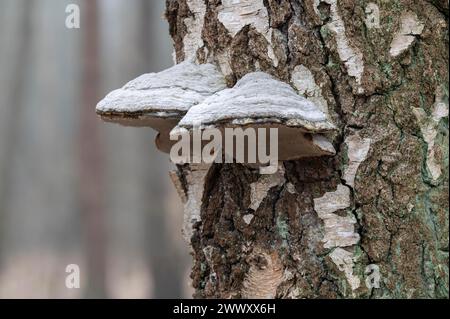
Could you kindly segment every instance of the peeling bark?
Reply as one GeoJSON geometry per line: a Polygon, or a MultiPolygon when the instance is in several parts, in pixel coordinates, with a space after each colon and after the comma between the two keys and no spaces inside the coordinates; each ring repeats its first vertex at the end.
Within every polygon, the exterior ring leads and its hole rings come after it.
{"type": "MultiPolygon", "coordinates": [[[[332,138],[337,156],[282,162],[282,176],[265,177],[275,181],[264,181],[257,170],[237,164],[213,164],[202,181],[202,198],[196,209],[191,242],[194,265],[191,275],[197,298],[275,297],[282,298],[448,298],[448,21],[448,4],[444,1],[417,1],[407,0],[362,2],[350,0],[260,1],[205,1],[205,12],[201,33],[184,21],[194,14],[187,9],[199,1],[167,0],[167,12],[178,63],[187,58],[184,49],[186,34],[196,31],[195,37],[201,37],[196,55],[198,62],[218,64],[230,87],[248,73],[261,70],[293,86],[299,94],[315,101],[340,129],[332,138]],[[379,288],[366,285],[368,270],[379,268],[380,272],[379,288]]],[[[187,181],[190,172],[179,167],[179,175],[187,181]]],[[[186,183],[187,195],[195,187],[186,183]]]]}

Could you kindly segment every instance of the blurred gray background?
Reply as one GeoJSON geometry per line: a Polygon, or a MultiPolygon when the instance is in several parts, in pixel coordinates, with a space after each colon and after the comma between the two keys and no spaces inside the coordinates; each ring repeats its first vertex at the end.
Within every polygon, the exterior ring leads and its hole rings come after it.
{"type": "Polygon", "coordinates": [[[157,151],[153,143],[155,134],[151,129],[127,128],[102,122],[95,116],[95,105],[104,95],[143,73],[159,71],[172,65],[172,46],[167,23],[163,18],[165,0],[0,0],[0,298],[167,298],[190,297],[188,248],[181,235],[182,208],[168,177],[169,157],[157,151]],[[72,3],[79,4],[81,11],[81,29],[66,29],[66,6],[72,3]],[[67,289],[65,284],[67,264],[79,264],[81,275],[81,289],[67,289]]]}

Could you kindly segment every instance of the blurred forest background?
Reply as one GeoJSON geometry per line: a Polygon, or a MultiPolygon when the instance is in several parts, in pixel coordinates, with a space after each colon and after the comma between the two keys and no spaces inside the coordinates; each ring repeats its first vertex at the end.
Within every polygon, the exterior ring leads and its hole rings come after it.
{"type": "Polygon", "coordinates": [[[163,18],[165,0],[0,0],[0,298],[127,298],[190,297],[188,249],[181,236],[182,208],[168,177],[169,157],[157,151],[154,145],[154,132],[150,129],[127,128],[101,122],[95,115],[95,104],[107,93],[143,73],[159,71],[172,65],[172,46],[167,23],[163,18]],[[81,11],[81,29],[66,29],[66,6],[71,3],[79,4],[81,11]],[[81,289],[65,288],[66,268],[67,264],[79,264],[81,273],[81,289]]]}

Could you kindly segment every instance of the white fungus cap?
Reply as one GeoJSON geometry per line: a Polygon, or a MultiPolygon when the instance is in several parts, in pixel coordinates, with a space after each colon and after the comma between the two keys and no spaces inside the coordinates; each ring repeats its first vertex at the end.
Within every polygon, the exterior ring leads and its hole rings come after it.
{"type": "Polygon", "coordinates": [[[279,160],[292,160],[307,157],[334,155],[335,149],[325,134],[337,129],[329,120],[326,114],[319,109],[314,103],[297,94],[295,90],[288,84],[278,80],[266,73],[260,72],[246,74],[233,88],[223,90],[207,98],[201,103],[191,107],[175,128],[171,131],[171,135],[177,135],[184,129],[191,130],[199,125],[203,127],[213,127],[222,129],[228,127],[278,128],[279,160]]]}
{"type": "Polygon", "coordinates": [[[213,64],[196,64],[190,61],[185,61],[161,72],[142,75],[126,84],[123,88],[112,91],[96,106],[96,112],[104,121],[116,123],[127,126],[150,127],[160,132],[156,139],[156,145],[162,152],[169,152],[172,143],[169,139],[169,132],[193,105],[198,104],[211,95],[226,88],[226,83],[223,76],[213,64]]]}
{"type": "Polygon", "coordinates": [[[149,117],[168,118],[175,118],[183,116],[192,106],[198,104],[211,95],[226,88],[225,80],[223,76],[213,64],[201,64],[199,65],[189,61],[185,61],[161,72],[142,75],[128,83],[122,88],[111,92],[101,101],[97,104],[96,111],[103,119],[113,121],[117,120],[119,123],[134,126],[148,126],[138,120],[145,120],[149,117]]]}
{"type": "Polygon", "coordinates": [[[255,123],[281,123],[287,126],[301,128],[308,132],[325,132],[335,130],[334,126],[323,112],[312,102],[297,94],[293,88],[288,84],[278,80],[266,73],[260,72],[254,72],[246,75],[236,83],[233,88],[223,90],[207,98],[203,102],[192,107],[177,125],[187,128],[193,127],[197,123],[204,125],[216,125],[220,123],[243,125],[255,123]]]}

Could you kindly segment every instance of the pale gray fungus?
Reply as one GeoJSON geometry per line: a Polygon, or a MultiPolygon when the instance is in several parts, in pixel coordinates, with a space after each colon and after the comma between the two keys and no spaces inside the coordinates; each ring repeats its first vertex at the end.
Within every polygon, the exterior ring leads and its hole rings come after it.
{"type": "Polygon", "coordinates": [[[191,108],[184,118],[180,121],[179,126],[184,127],[191,127],[196,123],[207,125],[223,121],[227,121],[236,124],[267,123],[282,123],[292,127],[298,127],[310,132],[325,132],[335,130],[334,125],[328,121],[326,115],[312,102],[297,94],[291,86],[274,78],[265,72],[254,72],[246,75],[236,83],[232,89],[226,89],[215,94],[206,99],[201,103],[191,108]]]}
{"type": "Polygon", "coordinates": [[[97,105],[96,112],[104,121],[117,123],[127,126],[150,127],[160,132],[155,142],[161,151],[169,152],[171,145],[169,138],[169,132],[189,109],[211,95],[226,88],[225,79],[213,64],[196,64],[190,61],[186,61],[160,72],[142,75],[126,84],[123,88],[112,91],[97,105]]]}
{"type": "Polygon", "coordinates": [[[324,134],[335,130],[335,126],[329,121],[325,113],[320,110],[314,103],[299,95],[295,91],[290,85],[276,79],[268,74],[261,72],[254,72],[246,75],[237,82],[233,88],[223,90],[209,97],[199,104],[192,107],[181,120],[171,134],[175,134],[184,129],[192,129],[200,124],[206,127],[213,127],[221,129],[229,127],[278,128],[278,150],[279,160],[288,160],[315,156],[334,155],[335,151],[332,144],[325,135],[317,135],[320,133],[324,134]]]}
{"type": "Polygon", "coordinates": [[[161,72],[155,73],[144,74],[126,84],[123,88],[113,91],[106,96],[103,100],[99,102],[96,108],[97,113],[101,115],[132,115],[134,114],[140,116],[148,114],[157,117],[162,117],[183,114],[191,107],[201,102],[207,97],[217,92],[226,88],[225,80],[222,75],[213,64],[201,64],[199,65],[189,61],[185,61],[161,72]]]}

